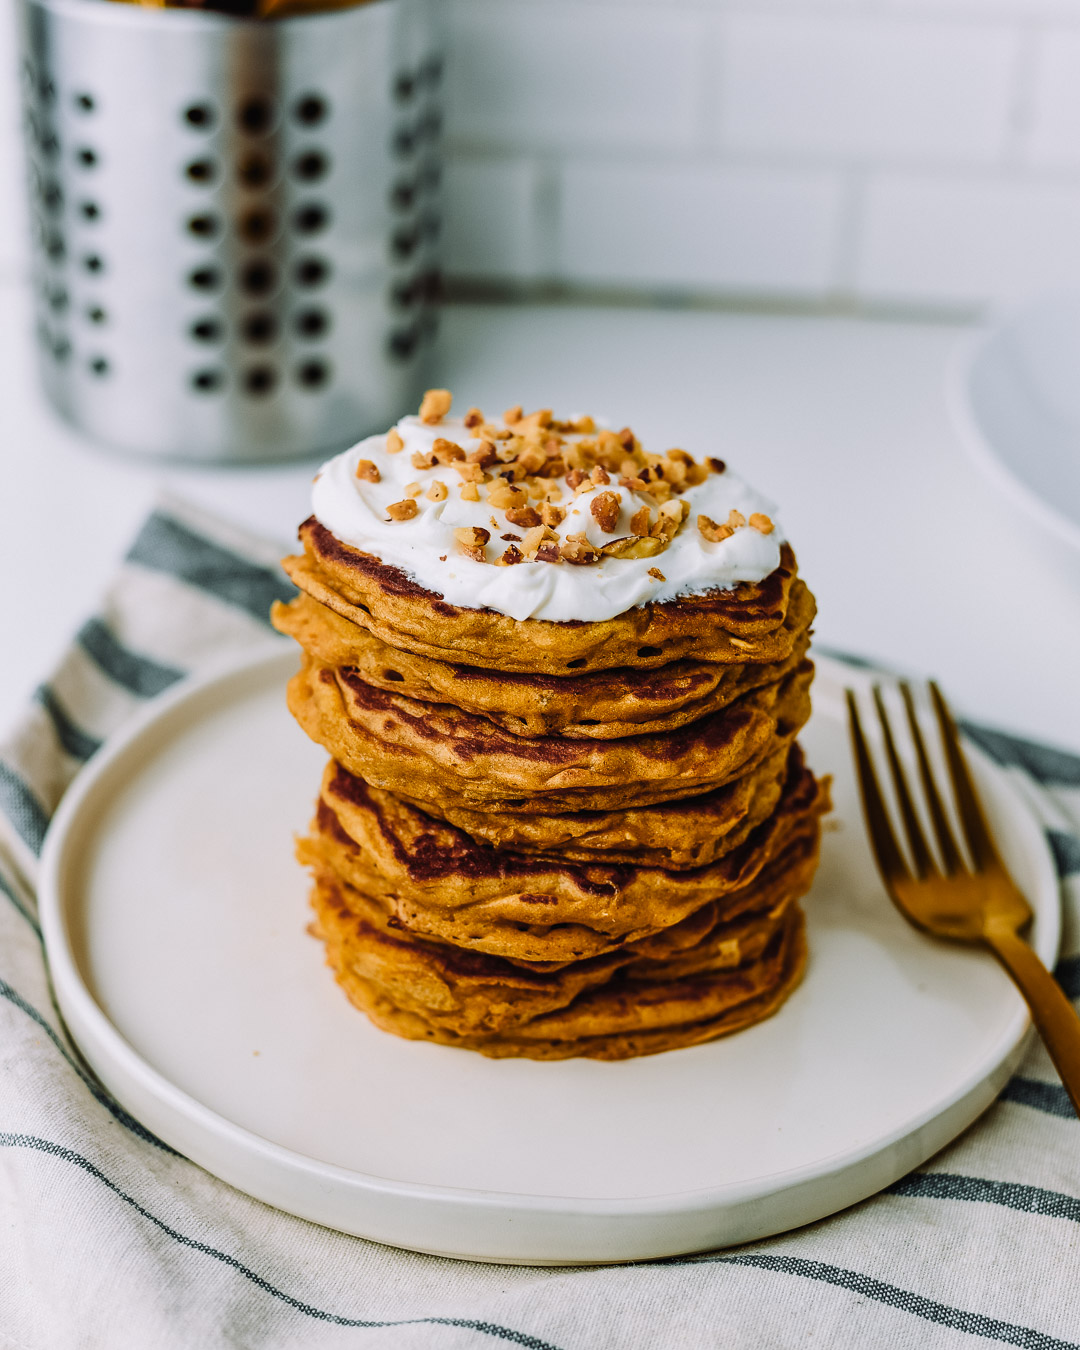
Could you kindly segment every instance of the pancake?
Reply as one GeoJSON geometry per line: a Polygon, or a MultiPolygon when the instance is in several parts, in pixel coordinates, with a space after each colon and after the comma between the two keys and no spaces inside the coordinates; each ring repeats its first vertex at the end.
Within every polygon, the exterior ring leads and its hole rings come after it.
{"type": "Polygon", "coordinates": [[[752,830],[769,817],[779,801],[789,775],[802,769],[801,750],[787,738],[778,738],[777,746],[754,762],[738,778],[720,788],[688,799],[622,810],[544,814],[502,813],[473,809],[456,803],[426,804],[404,796],[400,799],[463,830],[478,842],[544,857],[553,855],[568,861],[629,863],[675,870],[698,867],[717,860],[742,842],[752,830]]]}
{"type": "Polygon", "coordinates": [[[805,959],[802,915],[794,899],[761,913],[756,942],[749,924],[715,925],[680,955],[653,962],[645,952],[614,970],[615,956],[577,963],[557,972],[530,971],[495,958],[405,937],[384,927],[374,906],[362,919],[344,899],[340,881],[319,877],[311,897],[317,920],[312,931],[326,942],[327,960],[350,1000],[382,1028],[405,1037],[476,1050],[494,1057],[619,1059],[702,1042],[754,1023],[777,1009],[800,978],[805,959]],[[733,966],[729,959],[746,951],[746,959],[733,966]]]}
{"type": "Polygon", "coordinates": [[[428,703],[444,703],[487,718],[516,736],[561,736],[574,739],[605,739],[674,730],[729,705],[747,691],[774,682],[794,670],[806,655],[814,611],[813,598],[804,586],[793,594],[783,626],[793,634],[792,651],[782,662],[725,664],[685,660],[652,669],[609,668],[582,675],[523,674],[445,662],[390,647],[376,636],[303,593],[288,604],[276,602],[271,615],[275,628],[293,638],[324,666],[351,668],[366,684],[428,703]]]}
{"type": "MultiPolygon", "coordinates": [[[[650,668],[683,659],[721,663],[778,662],[791,655],[795,637],[784,625],[793,593],[800,589],[793,550],[785,543],[781,549],[781,565],[762,581],[688,596],[673,601],[636,606],[612,618],[590,622],[514,619],[493,610],[458,607],[417,583],[402,570],[341,542],[312,516],[299,527],[305,554],[283,559],[283,567],[299,589],[352,623],[368,629],[390,647],[445,661],[507,671],[553,675],[619,667],[650,668]]],[[[585,586],[589,585],[587,569],[581,569],[585,586]]]]}
{"type": "Polygon", "coordinates": [[[353,889],[377,901],[410,932],[513,960],[569,962],[597,956],[671,928],[711,902],[729,919],[756,902],[757,884],[782,854],[788,874],[800,873],[800,894],[816,866],[820,816],[827,805],[827,793],[805,769],[792,776],[782,803],[747,840],[716,864],[675,873],[655,867],[603,863],[573,864],[557,856],[536,858],[478,844],[462,831],[437,821],[387,793],[367,786],[331,761],[309,836],[298,844],[298,858],[318,871],[332,873],[353,889]]]}
{"type": "Polygon", "coordinates": [[[447,705],[426,704],[370,686],[349,669],[330,669],[305,654],[302,668],[288,685],[289,708],[308,735],[351,771],[374,785],[441,808],[450,803],[483,810],[513,812],[596,810],[648,804],[705,793],[728,782],[804,724],[810,712],[809,691],[814,669],[808,660],[784,679],[746,694],[731,705],[672,734],[661,733],[603,741],[570,740],[558,737],[513,737],[484,719],[447,705]]]}

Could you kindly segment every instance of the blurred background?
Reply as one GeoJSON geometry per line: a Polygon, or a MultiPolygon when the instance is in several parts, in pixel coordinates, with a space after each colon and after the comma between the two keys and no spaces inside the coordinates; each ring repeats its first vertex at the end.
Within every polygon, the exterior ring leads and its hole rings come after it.
{"type": "MultiPolygon", "coordinates": [[[[787,4],[708,0],[441,0],[447,36],[445,267],[449,281],[474,293],[567,290],[955,316],[1080,276],[1080,7],[1070,0],[807,0],[787,4]]],[[[13,0],[2,0],[0,163],[0,268],[10,276],[26,266],[14,45],[13,0]]]]}

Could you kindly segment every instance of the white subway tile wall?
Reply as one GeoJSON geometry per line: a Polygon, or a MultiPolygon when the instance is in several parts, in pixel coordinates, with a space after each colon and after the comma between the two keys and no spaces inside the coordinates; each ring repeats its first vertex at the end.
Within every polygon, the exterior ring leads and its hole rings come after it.
{"type": "MultiPolygon", "coordinates": [[[[446,260],[451,278],[470,284],[613,289],[629,293],[776,302],[969,310],[1057,284],[1080,283],[1080,0],[440,0],[448,28],[446,260]]],[[[26,266],[11,0],[0,2],[0,155],[0,277],[26,266]]]]}
{"type": "Polygon", "coordinates": [[[448,264],[451,277],[466,283],[518,283],[683,296],[966,311],[1057,284],[1080,283],[1080,0],[445,0],[450,37],[448,264]]]}

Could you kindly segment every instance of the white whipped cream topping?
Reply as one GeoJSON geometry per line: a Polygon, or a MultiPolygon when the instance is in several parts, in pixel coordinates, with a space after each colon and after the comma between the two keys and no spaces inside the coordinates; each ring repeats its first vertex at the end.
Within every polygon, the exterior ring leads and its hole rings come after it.
{"type": "MultiPolygon", "coordinates": [[[[504,567],[493,563],[510,544],[499,537],[527,533],[485,500],[492,482],[479,486],[480,501],[462,500],[460,474],[449,464],[421,470],[412,464],[413,453],[430,451],[437,437],[455,442],[467,453],[481,445],[460,419],[446,417],[435,426],[408,415],[396,424],[405,448],[396,454],[387,453],[385,435],[372,436],[324,463],[315,481],[311,504],[315,518],[339,540],[401,569],[422,586],[461,607],[490,609],[517,619],[602,621],[641,604],[762,580],[779,565],[782,536],[772,504],[731,471],[714,473],[679,496],[689,507],[689,517],[665,550],[649,558],[625,559],[606,557],[590,565],[528,561],[504,567]],[[699,513],[722,525],[732,510],[770,515],[775,527],[769,535],[745,525],[720,542],[708,542],[696,526],[699,513]],[[486,563],[466,557],[454,537],[455,528],[478,526],[490,531],[486,563]],[[420,484],[416,517],[401,522],[390,519],[385,508],[406,498],[405,487],[420,484]],[[360,460],[373,461],[381,476],[377,484],[355,477],[360,460]],[[436,480],[445,484],[449,493],[443,501],[430,501],[425,494],[436,480]],[[649,574],[658,568],[664,581],[649,574]]],[[[643,505],[657,506],[652,496],[620,486],[614,473],[610,483],[575,492],[559,478],[566,518],[556,527],[561,540],[571,533],[582,533],[597,547],[631,533],[629,519],[643,505]],[[601,490],[620,497],[620,515],[614,529],[606,534],[591,513],[590,503],[601,490]]]]}

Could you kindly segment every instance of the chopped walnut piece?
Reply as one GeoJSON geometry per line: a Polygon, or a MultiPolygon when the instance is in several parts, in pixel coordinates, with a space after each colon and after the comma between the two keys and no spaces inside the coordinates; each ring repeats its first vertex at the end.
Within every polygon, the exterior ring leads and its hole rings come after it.
{"type": "Polygon", "coordinates": [[[386,449],[388,453],[393,454],[400,453],[404,447],[404,440],[394,427],[387,433],[386,440],[386,449]]]}
{"type": "Polygon", "coordinates": [[[523,406],[519,404],[507,409],[503,415],[503,419],[507,426],[512,426],[521,420],[523,416],[523,406]]]}
{"type": "Polygon", "coordinates": [[[733,509],[730,512],[726,523],[730,528],[735,529],[745,526],[747,522],[745,516],[737,510],[733,509]]]}
{"type": "Polygon", "coordinates": [[[445,500],[448,495],[448,489],[445,483],[440,480],[435,480],[430,486],[425,496],[429,500],[435,502],[445,500]]]}
{"type": "Polygon", "coordinates": [[[694,463],[693,457],[683,449],[674,448],[667,451],[665,457],[670,461],[682,463],[684,466],[688,467],[694,463]]]}
{"type": "Polygon", "coordinates": [[[709,469],[714,473],[721,474],[726,471],[726,463],[721,458],[709,457],[706,462],[709,469]]]}
{"type": "Polygon", "coordinates": [[[601,528],[606,533],[612,533],[616,527],[620,513],[621,505],[620,500],[617,495],[611,492],[601,492],[594,497],[590,504],[590,512],[601,528]]]}
{"type": "Polygon", "coordinates": [[[610,483],[610,476],[603,466],[599,465],[593,467],[589,475],[592,485],[606,485],[610,483]]]}
{"type": "Polygon", "coordinates": [[[493,507],[500,509],[523,507],[527,505],[527,493],[521,489],[505,482],[501,483],[496,482],[488,491],[488,500],[493,507]]]}
{"type": "Polygon", "coordinates": [[[461,446],[445,438],[440,437],[435,439],[431,452],[434,460],[440,464],[447,465],[465,459],[465,453],[461,446]]]}
{"type": "Polygon", "coordinates": [[[480,483],[486,481],[486,475],[480,465],[464,461],[455,461],[453,467],[465,483],[480,483]]]}
{"type": "Polygon", "coordinates": [[[417,481],[406,485],[403,490],[406,497],[416,498],[422,493],[422,486],[417,481]]]}
{"type": "Polygon", "coordinates": [[[697,525],[700,532],[705,539],[711,542],[719,542],[731,536],[735,531],[727,525],[720,525],[704,514],[699,514],[697,518],[697,525]]]}
{"type": "Polygon", "coordinates": [[[572,468],[566,475],[566,479],[568,486],[572,489],[578,488],[587,481],[586,475],[579,468],[572,468]]]}
{"type": "Polygon", "coordinates": [[[534,557],[540,547],[546,543],[557,544],[558,536],[550,529],[543,525],[539,525],[527,531],[522,541],[522,550],[526,557],[534,557]]]}
{"type": "Polygon", "coordinates": [[[665,582],[667,577],[656,567],[651,567],[648,571],[648,575],[661,582],[665,582]]]}
{"type": "Polygon", "coordinates": [[[524,561],[523,555],[515,543],[511,543],[500,557],[496,560],[496,564],[501,566],[517,564],[524,561]]]}
{"type": "Polygon", "coordinates": [[[633,432],[629,427],[625,427],[617,433],[617,438],[624,449],[629,452],[633,450],[635,445],[635,437],[633,432]]]}
{"type": "Polygon", "coordinates": [[[497,462],[498,456],[495,445],[490,441],[484,440],[480,445],[465,456],[467,462],[481,465],[483,467],[487,467],[497,462]]]}
{"type": "Polygon", "coordinates": [[[598,561],[600,554],[583,533],[568,534],[560,547],[560,555],[565,561],[577,565],[587,565],[598,561]]]}
{"type": "Polygon", "coordinates": [[[463,420],[466,427],[471,429],[480,425],[485,421],[482,411],[475,407],[471,407],[466,413],[463,420]]]}
{"type": "Polygon", "coordinates": [[[433,425],[439,423],[450,410],[452,402],[452,394],[446,389],[432,389],[425,392],[419,411],[420,419],[426,424],[433,425]]]}
{"type": "Polygon", "coordinates": [[[366,459],[360,459],[357,464],[355,475],[360,480],[377,483],[381,481],[381,474],[374,462],[366,459]]]}
{"type": "Polygon", "coordinates": [[[572,424],[572,430],[579,434],[586,435],[593,434],[596,430],[596,425],[594,419],[590,416],[586,415],[577,419],[572,424]]]}
{"type": "Polygon", "coordinates": [[[510,541],[520,543],[523,537],[515,533],[505,533],[500,535],[500,539],[504,541],[510,541]]]}
{"type": "Polygon", "coordinates": [[[459,495],[461,500],[476,502],[480,500],[480,495],[478,485],[473,482],[466,482],[461,486],[459,495]]]}
{"type": "Polygon", "coordinates": [[[773,532],[774,524],[768,515],[756,512],[751,514],[749,518],[749,525],[763,534],[767,535],[773,532]]]}
{"type": "Polygon", "coordinates": [[[639,510],[632,515],[630,522],[631,533],[638,536],[647,536],[650,530],[651,518],[651,511],[647,505],[643,505],[639,510]]]}
{"type": "Polygon", "coordinates": [[[545,465],[547,461],[544,452],[537,446],[528,446],[517,456],[517,463],[525,475],[532,475],[538,473],[545,465]]]}
{"type": "Polygon", "coordinates": [[[565,517],[566,513],[565,509],[549,501],[543,504],[540,509],[540,516],[544,525],[553,528],[561,524],[565,517]]]}
{"type": "Polygon", "coordinates": [[[418,451],[411,456],[411,463],[414,468],[421,470],[433,467],[437,461],[435,456],[432,452],[418,451]]]}
{"type": "Polygon", "coordinates": [[[535,561],[554,564],[558,564],[561,560],[558,542],[546,541],[537,548],[535,556],[535,561]]]}
{"type": "Polygon", "coordinates": [[[606,556],[631,559],[653,556],[663,551],[667,546],[667,539],[660,537],[641,537],[630,535],[613,541],[602,546],[601,552],[606,556]]]}
{"type": "Polygon", "coordinates": [[[619,485],[631,491],[640,491],[647,490],[648,486],[645,481],[638,477],[623,474],[618,478],[619,485]]]}
{"type": "Polygon", "coordinates": [[[418,507],[416,501],[411,498],[387,505],[387,513],[392,521],[404,521],[414,518],[418,513],[418,507]]]}
{"type": "Polygon", "coordinates": [[[475,560],[481,562],[486,562],[484,547],[490,539],[490,532],[481,527],[469,526],[454,529],[455,540],[464,553],[475,560]]]}
{"type": "Polygon", "coordinates": [[[506,512],[506,517],[509,523],[528,529],[536,527],[541,525],[541,516],[533,507],[525,507],[509,508],[506,512]]]}
{"type": "Polygon", "coordinates": [[[676,535],[689,511],[688,504],[684,501],[675,499],[663,502],[659,507],[657,519],[652,526],[650,532],[651,536],[661,538],[668,542],[676,535]]]}

